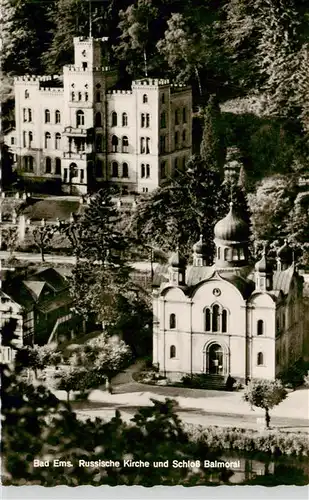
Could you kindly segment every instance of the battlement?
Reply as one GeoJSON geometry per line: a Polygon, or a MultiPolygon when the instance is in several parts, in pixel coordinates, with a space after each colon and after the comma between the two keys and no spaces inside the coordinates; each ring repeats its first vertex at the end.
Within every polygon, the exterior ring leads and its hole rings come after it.
{"type": "Polygon", "coordinates": [[[40,90],[40,92],[48,93],[49,92],[56,94],[60,94],[63,93],[63,87],[41,87],[40,90]]]}
{"type": "Polygon", "coordinates": [[[107,72],[111,71],[111,67],[110,66],[102,67],[89,67],[85,68],[81,67],[77,67],[74,65],[67,65],[63,67],[66,72],[80,72],[85,73],[94,71],[101,72],[107,72]]]}
{"type": "Polygon", "coordinates": [[[184,84],[172,84],[171,87],[171,93],[174,93],[187,91],[191,91],[191,89],[190,85],[184,84]]]}
{"type": "Polygon", "coordinates": [[[107,93],[107,97],[112,97],[112,95],[132,95],[133,91],[131,90],[108,90],[107,93]]]}
{"type": "Polygon", "coordinates": [[[14,77],[14,82],[19,83],[33,82],[36,83],[46,82],[61,79],[61,76],[57,75],[39,75],[41,76],[35,75],[21,75],[23,76],[18,76],[14,77]]]}
{"type": "Polygon", "coordinates": [[[100,38],[87,37],[83,36],[78,36],[80,37],[74,37],[74,44],[77,43],[83,43],[88,44],[93,42],[93,41],[97,42],[106,41],[108,40],[108,37],[100,38]]]}
{"type": "Polygon", "coordinates": [[[169,79],[158,79],[144,78],[146,79],[134,80],[132,83],[132,87],[141,86],[154,86],[158,87],[159,86],[163,86],[170,85],[170,83],[169,79]]]}

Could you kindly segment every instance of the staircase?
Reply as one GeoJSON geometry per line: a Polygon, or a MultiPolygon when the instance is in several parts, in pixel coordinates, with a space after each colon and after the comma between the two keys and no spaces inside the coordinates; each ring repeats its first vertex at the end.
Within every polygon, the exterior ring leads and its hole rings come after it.
{"type": "Polygon", "coordinates": [[[205,383],[204,388],[210,390],[226,390],[226,381],[227,377],[225,376],[213,374],[206,374],[205,373],[204,378],[205,383]]]}

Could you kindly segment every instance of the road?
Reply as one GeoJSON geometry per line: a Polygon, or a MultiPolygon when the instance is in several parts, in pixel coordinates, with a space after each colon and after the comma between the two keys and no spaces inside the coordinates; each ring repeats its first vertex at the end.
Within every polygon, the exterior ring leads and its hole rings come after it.
{"type": "MultiPolygon", "coordinates": [[[[15,258],[22,261],[26,261],[36,263],[42,263],[41,255],[42,254],[38,253],[15,252],[11,255],[8,251],[0,251],[0,260],[4,259],[15,258]]],[[[76,257],[74,256],[59,255],[53,254],[45,254],[44,257],[46,263],[60,264],[67,265],[72,265],[76,264],[76,257]]],[[[150,272],[151,270],[151,263],[146,261],[141,261],[139,262],[133,262],[129,263],[133,268],[139,271],[150,272]]],[[[153,263],[153,269],[155,270],[157,263],[153,263]]]]}

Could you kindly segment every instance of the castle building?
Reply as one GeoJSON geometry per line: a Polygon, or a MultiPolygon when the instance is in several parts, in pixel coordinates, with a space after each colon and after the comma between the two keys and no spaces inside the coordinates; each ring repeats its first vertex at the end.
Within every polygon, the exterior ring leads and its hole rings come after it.
{"type": "Polygon", "coordinates": [[[52,180],[61,184],[64,193],[83,194],[96,189],[101,182],[109,181],[121,187],[123,192],[149,192],[159,186],[177,170],[182,169],[191,153],[192,135],[192,93],[190,87],[183,85],[172,85],[168,80],[146,78],[134,81],[130,90],[117,90],[117,71],[108,67],[102,67],[102,41],[92,38],[75,37],[74,42],[74,64],[63,67],[63,76],[25,76],[14,78],[16,130],[7,133],[6,140],[17,160],[17,169],[20,175],[37,181],[52,180]]]}
{"type": "Polygon", "coordinates": [[[292,249],[287,242],[277,251],[277,263],[271,262],[264,250],[259,261],[251,265],[249,253],[249,227],[237,214],[231,202],[230,212],[214,227],[214,238],[216,253],[213,266],[206,266],[206,247],[201,238],[193,247],[193,265],[188,266],[177,250],[172,256],[168,265],[157,270],[154,280],[153,301],[154,320],[153,335],[153,363],[158,365],[161,373],[172,379],[177,379],[186,374],[209,374],[209,380],[218,377],[225,383],[228,375],[243,382],[256,378],[273,379],[302,355],[303,345],[302,310],[303,279],[299,276],[295,267],[292,249]]]}

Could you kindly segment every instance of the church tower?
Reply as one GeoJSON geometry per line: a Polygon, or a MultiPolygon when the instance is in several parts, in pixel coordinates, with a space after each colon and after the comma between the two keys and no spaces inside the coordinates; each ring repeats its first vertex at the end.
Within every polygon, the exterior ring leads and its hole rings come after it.
{"type": "Polygon", "coordinates": [[[293,250],[289,245],[287,239],[285,239],[284,244],[278,249],[277,254],[277,269],[278,271],[285,270],[292,265],[294,259],[293,258],[293,250]]]}
{"type": "Polygon", "coordinates": [[[236,213],[233,203],[231,201],[229,213],[215,225],[214,232],[215,238],[214,240],[216,247],[215,267],[221,269],[242,267],[248,264],[249,254],[249,226],[236,213]]]}
{"type": "Polygon", "coordinates": [[[266,291],[272,290],[273,286],[273,271],[271,263],[266,255],[266,248],[264,247],[261,259],[255,264],[255,286],[257,291],[265,292],[266,291]]]}
{"type": "Polygon", "coordinates": [[[185,259],[180,255],[179,249],[177,249],[172,255],[169,261],[169,283],[175,285],[185,285],[185,281],[186,263],[185,259]]]}
{"type": "Polygon", "coordinates": [[[199,241],[194,244],[193,247],[193,266],[197,267],[206,266],[207,264],[207,250],[206,245],[203,241],[203,236],[201,233],[199,241]]]}

